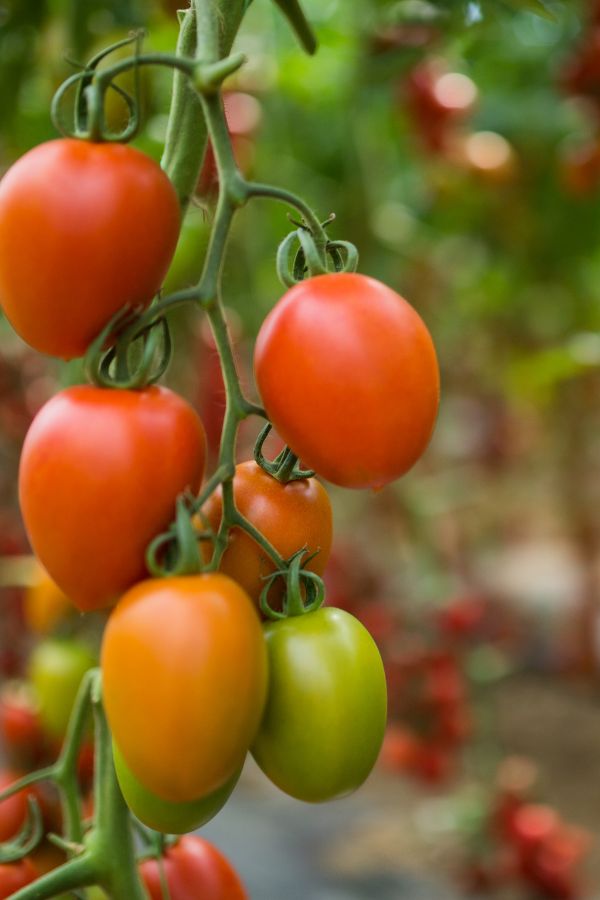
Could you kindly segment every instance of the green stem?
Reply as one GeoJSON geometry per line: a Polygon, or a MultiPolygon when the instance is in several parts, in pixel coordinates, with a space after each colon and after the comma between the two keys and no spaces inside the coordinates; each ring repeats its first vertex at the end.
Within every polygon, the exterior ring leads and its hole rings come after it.
{"type": "Polygon", "coordinates": [[[94,778],[95,826],[88,839],[89,851],[97,862],[98,882],[116,900],[148,900],[138,873],[129,811],[121,794],[115,771],[112,752],[112,740],[102,703],[100,677],[96,675],[92,700],[94,713],[95,741],[95,771],[94,778]]]}
{"type": "MultiPolygon", "coordinates": [[[[172,98],[166,136],[166,142],[161,165],[171,180],[177,193],[183,215],[193,195],[198,179],[207,139],[207,129],[202,115],[199,96],[190,83],[188,76],[180,71],[175,71],[173,79],[172,98]]],[[[189,57],[194,55],[196,46],[196,20],[192,10],[188,10],[183,18],[176,53],[178,57],[189,57]]]]}
{"type": "MultiPolygon", "coordinates": [[[[73,859],[42,876],[34,882],[11,895],[11,900],[45,900],[45,898],[52,898],[79,887],[92,885],[97,883],[97,875],[94,861],[88,853],[73,859]]],[[[147,900],[145,893],[140,900],[147,900]]],[[[122,900],[126,900],[124,894],[122,900]]]]}

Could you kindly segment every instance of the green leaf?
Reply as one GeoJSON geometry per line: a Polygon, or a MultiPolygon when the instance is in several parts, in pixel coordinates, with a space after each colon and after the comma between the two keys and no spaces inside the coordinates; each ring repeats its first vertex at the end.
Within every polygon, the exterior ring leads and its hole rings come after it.
{"type": "Polygon", "coordinates": [[[517,9],[531,12],[541,17],[553,22],[559,21],[555,12],[552,5],[548,0],[505,0],[512,6],[517,9]]]}

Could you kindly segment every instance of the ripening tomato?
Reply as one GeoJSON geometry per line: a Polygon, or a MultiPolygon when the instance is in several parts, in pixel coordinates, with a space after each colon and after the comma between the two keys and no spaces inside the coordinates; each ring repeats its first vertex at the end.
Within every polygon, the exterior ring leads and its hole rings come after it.
{"type": "Polygon", "coordinates": [[[320,802],[343,796],[358,788],[368,776],[376,762],[384,737],[387,710],[385,672],[377,646],[363,625],[346,611],[333,608],[322,608],[314,612],[268,623],[264,627],[269,654],[270,682],[265,713],[252,752],[259,766],[278,787],[295,798],[309,802],[320,802]]]}
{"type": "MultiPolygon", "coordinates": [[[[314,478],[298,480],[283,484],[272,477],[251,460],[237,465],[233,482],[234,496],[237,508],[271,543],[285,560],[305,545],[309,554],[318,553],[307,565],[307,569],[322,575],[329,557],[332,539],[332,513],[329,498],[323,486],[314,478]]],[[[232,578],[244,588],[253,600],[258,601],[265,584],[263,578],[275,571],[275,566],[267,555],[253,539],[237,527],[230,531],[229,543],[221,562],[220,571],[232,578]]],[[[222,518],[222,493],[220,489],[209,498],[202,511],[212,529],[217,530],[222,518]]],[[[273,601],[278,588],[274,585],[268,597],[273,601]]]]}
{"type": "Polygon", "coordinates": [[[181,216],[176,193],[167,176],[153,160],[131,146],[60,138],[35,147],[14,164],[0,184],[0,303],[16,331],[36,350],[66,359],[83,355],[91,342],[120,308],[146,306],[160,287],[176,246],[181,216]]]}
{"type": "Polygon", "coordinates": [[[255,369],[258,387],[267,412],[277,431],[306,465],[334,484],[354,488],[380,487],[404,474],[424,452],[432,432],[439,402],[439,376],[435,351],[429,332],[418,314],[402,297],[378,281],[360,274],[338,273],[309,278],[290,289],[265,319],[256,342],[255,369]]]}
{"type": "MultiPolygon", "coordinates": [[[[16,836],[26,821],[28,812],[28,797],[32,793],[30,788],[25,788],[0,802],[0,842],[8,841],[16,836]]],[[[0,792],[8,788],[21,777],[23,773],[18,773],[7,769],[0,771],[0,792]]]]}
{"type": "Polygon", "coordinates": [[[109,390],[80,385],[61,391],[44,406],[32,423],[22,450],[19,478],[21,510],[33,548],[50,575],[82,611],[101,608],[115,601],[130,585],[146,576],[145,553],[150,540],[168,527],[174,517],[177,496],[187,489],[197,491],[202,480],[205,455],[205,438],[201,421],[190,405],[170,390],[155,386],[141,390],[109,390]]]}
{"type": "Polygon", "coordinates": [[[260,722],[266,694],[267,672],[266,648],[257,613],[247,594],[234,581],[218,573],[143,581],[131,589],[117,605],[110,617],[104,635],[101,657],[105,706],[111,730],[127,765],[147,789],[165,800],[176,802],[194,801],[222,787],[241,766],[260,722]]]}
{"type": "Polygon", "coordinates": [[[28,672],[39,706],[39,716],[42,727],[49,738],[60,740],[64,737],[75,700],[83,677],[88,670],[98,663],[87,644],[72,638],[57,638],[43,640],[33,650],[29,660],[28,672]]]}
{"type": "Polygon", "coordinates": [[[13,896],[16,892],[30,884],[38,878],[36,869],[27,858],[15,863],[7,864],[0,864],[0,900],[4,900],[13,896]]]}
{"type": "MultiPolygon", "coordinates": [[[[249,900],[248,895],[237,874],[223,854],[207,841],[195,835],[189,835],[181,839],[165,853],[162,862],[171,900],[249,900]]],[[[160,868],[157,859],[147,859],[140,864],[140,873],[151,900],[163,900],[164,894],[161,887],[160,868]]]]}
{"type": "Polygon", "coordinates": [[[26,767],[35,768],[36,764],[41,762],[47,748],[40,721],[38,705],[33,691],[26,681],[7,681],[0,690],[0,740],[10,762],[26,767]]]}
{"type": "Polygon", "coordinates": [[[223,807],[233,791],[241,773],[240,769],[219,789],[194,801],[183,803],[175,803],[164,800],[147,790],[130,770],[116,744],[113,741],[113,754],[116,773],[120,788],[128,807],[143,824],[157,831],[170,834],[182,834],[198,829],[212,819],[223,807]]]}
{"type": "Polygon", "coordinates": [[[31,631],[41,635],[45,635],[52,631],[59,621],[72,611],[72,605],[64,593],[54,582],[40,565],[38,569],[34,583],[29,586],[25,592],[23,604],[23,612],[25,621],[31,631]]]}

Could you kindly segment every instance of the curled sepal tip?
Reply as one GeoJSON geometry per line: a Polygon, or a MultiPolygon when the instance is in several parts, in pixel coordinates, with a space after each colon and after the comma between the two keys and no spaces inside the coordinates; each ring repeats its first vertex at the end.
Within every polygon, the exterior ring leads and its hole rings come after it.
{"type": "Polygon", "coordinates": [[[180,495],[177,501],[175,520],[169,530],[156,537],[149,545],[146,556],[146,563],[151,576],[159,578],[196,574],[203,570],[203,563],[199,545],[199,535],[192,520],[194,513],[192,505],[186,495],[180,495]]]}
{"type": "Polygon", "coordinates": [[[259,602],[262,613],[270,619],[277,620],[312,612],[320,608],[324,600],[324,584],[319,575],[303,568],[316,554],[307,557],[307,550],[305,546],[299,550],[287,561],[286,568],[276,571],[265,579],[265,586],[261,593],[259,602]],[[284,578],[286,585],[286,591],[281,611],[274,609],[269,602],[269,593],[273,583],[277,578],[284,578]]]}
{"type": "MultiPolygon", "coordinates": [[[[340,240],[325,242],[324,254],[317,246],[313,233],[304,224],[286,236],[279,246],[276,261],[276,268],[279,279],[286,287],[291,288],[306,278],[331,272],[356,272],[359,256],[356,248],[351,242],[340,240]]],[[[322,224],[327,225],[331,219],[322,224]]]]}
{"type": "Polygon", "coordinates": [[[100,387],[130,390],[140,389],[154,383],[160,379],[168,367],[172,353],[172,343],[168,323],[163,316],[140,328],[136,327],[137,315],[128,308],[124,308],[112,318],[88,349],[84,361],[85,370],[88,377],[93,383],[100,387]]]}
{"type": "Polygon", "coordinates": [[[254,460],[262,469],[274,478],[284,484],[292,481],[308,479],[315,475],[314,470],[301,469],[298,458],[289,447],[285,447],[272,462],[263,455],[263,446],[272,428],[271,423],[267,423],[260,432],[254,447],[254,460]]]}
{"type": "Polygon", "coordinates": [[[42,816],[39,804],[36,798],[30,795],[27,799],[28,809],[26,820],[18,834],[9,841],[0,844],[0,864],[11,863],[21,860],[35,849],[41,841],[44,835],[44,830],[42,816]]]}

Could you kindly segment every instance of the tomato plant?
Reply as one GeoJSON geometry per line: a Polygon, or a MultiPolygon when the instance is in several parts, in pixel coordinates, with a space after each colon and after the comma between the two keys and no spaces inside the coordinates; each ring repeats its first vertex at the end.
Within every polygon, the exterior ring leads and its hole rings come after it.
{"type": "Polygon", "coordinates": [[[39,706],[39,718],[43,729],[49,738],[60,740],[64,737],[74,702],[82,679],[85,673],[96,664],[96,658],[87,645],[75,639],[62,639],[54,638],[42,641],[34,648],[29,661],[29,678],[34,690],[39,706]]]}
{"type": "Polygon", "coordinates": [[[113,751],[116,773],[123,796],[128,806],[141,822],[147,826],[158,831],[171,834],[181,834],[198,829],[212,819],[226,803],[239,779],[241,770],[237,772],[217,790],[197,800],[185,803],[175,803],[164,800],[147,790],[131,771],[114,741],[113,751]]]}
{"type": "Polygon", "coordinates": [[[383,664],[375,643],[365,628],[350,614],[336,608],[324,608],[317,611],[269,623],[264,626],[269,653],[270,685],[264,717],[252,750],[253,756],[268,777],[285,792],[306,802],[320,802],[348,794],[362,784],[375,764],[383,740],[386,717],[386,690],[383,664]]]}
{"type": "MultiPolygon", "coordinates": [[[[248,900],[248,895],[239,877],[228,861],[219,850],[207,841],[197,836],[191,835],[182,838],[173,846],[169,848],[162,859],[162,863],[171,900],[248,900]]],[[[142,878],[151,900],[162,900],[164,895],[161,886],[159,862],[155,859],[147,859],[139,865],[142,878]]]]}
{"type": "MultiPolygon", "coordinates": [[[[294,480],[285,484],[270,476],[252,460],[237,465],[233,483],[235,502],[238,509],[273,545],[285,560],[304,545],[308,556],[316,554],[307,564],[306,568],[321,575],[328,560],[332,539],[332,512],[327,492],[315,478],[294,480]]],[[[250,535],[235,527],[231,532],[228,545],[220,564],[220,571],[232,578],[244,588],[253,600],[258,601],[265,584],[264,578],[276,570],[273,562],[259,544],[250,535]]],[[[215,491],[201,511],[213,529],[218,529],[222,518],[222,491],[215,491]]]]}
{"type": "Polygon", "coordinates": [[[423,453],[431,435],[438,408],[439,378],[435,351],[428,330],[414,309],[394,291],[372,278],[350,272],[311,277],[291,288],[268,315],[259,331],[255,353],[255,370],[258,387],[268,414],[278,432],[305,464],[334,484],[354,488],[378,488],[404,474],[423,453]]]}
{"type": "Polygon", "coordinates": [[[55,582],[81,610],[92,610],[113,603],[123,591],[146,574],[145,555],[147,545],[172,519],[178,494],[186,489],[197,490],[204,470],[205,439],[201,421],[190,406],[167,388],[153,387],[140,391],[108,390],[84,386],[66,389],[49,401],[35,417],[22,450],[19,478],[20,501],[25,524],[35,552],[55,582]]]}
{"type": "Polygon", "coordinates": [[[193,802],[222,787],[239,769],[259,725],[265,699],[267,676],[266,650],[257,613],[246,593],[233,581],[220,573],[141,582],[129,591],[114,609],[105,631],[101,658],[106,712],[116,742],[128,766],[144,787],[166,801],[193,802]]]}
{"type": "Polygon", "coordinates": [[[114,315],[125,306],[147,305],[160,286],[176,246],[180,220],[178,200],[170,181],[155,162],[136,149],[123,145],[60,138],[37,146],[16,162],[0,183],[0,303],[14,328],[36,350],[66,359],[81,356],[114,315]]]}

